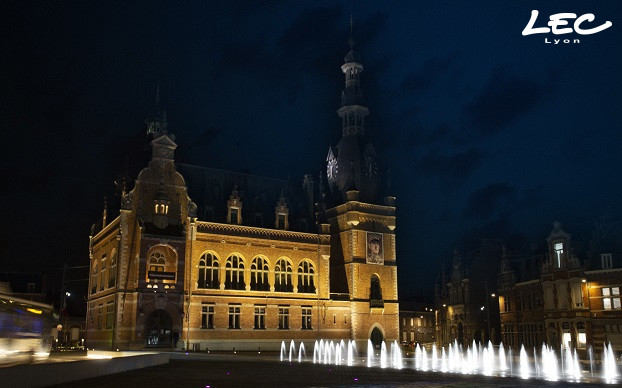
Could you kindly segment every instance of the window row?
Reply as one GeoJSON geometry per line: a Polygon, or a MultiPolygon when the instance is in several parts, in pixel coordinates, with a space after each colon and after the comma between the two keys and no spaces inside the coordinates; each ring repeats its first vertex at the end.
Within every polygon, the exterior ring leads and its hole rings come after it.
{"type": "MultiPolygon", "coordinates": [[[[209,252],[201,256],[198,266],[198,288],[205,289],[220,289],[220,263],[216,256],[209,252]]],[[[236,255],[230,255],[224,263],[225,274],[224,289],[245,290],[246,286],[245,273],[246,269],[244,260],[236,255]]],[[[256,291],[270,291],[269,277],[270,271],[267,259],[257,255],[252,261],[250,267],[250,289],[256,291]]],[[[291,263],[283,258],[278,260],[274,268],[274,292],[293,292],[294,288],[293,279],[294,274],[291,263]]],[[[315,270],[312,263],[306,260],[301,262],[297,269],[297,293],[315,293],[315,270]]]]}
{"type": "MultiPolygon", "coordinates": [[[[214,305],[210,304],[202,304],[201,329],[214,329],[215,314],[214,305]]],[[[241,329],[241,305],[228,305],[228,329],[241,329]]],[[[259,305],[254,307],[253,324],[253,329],[258,330],[266,329],[266,306],[259,305]]],[[[290,306],[278,306],[278,329],[282,330],[286,330],[290,329],[290,306]]],[[[301,330],[312,330],[312,307],[301,307],[301,330]]]]}
{"type": "Polygon", "coordinates": [[[107,259],[107,255],[103,254],[100,261],[95,260],[94,261],[91,274],[91,294],[116,286],[117,260],[117,253],[114,249],[109,260],[107,259]],[[98,265],[99,261],[102,264],[98,265]]]}

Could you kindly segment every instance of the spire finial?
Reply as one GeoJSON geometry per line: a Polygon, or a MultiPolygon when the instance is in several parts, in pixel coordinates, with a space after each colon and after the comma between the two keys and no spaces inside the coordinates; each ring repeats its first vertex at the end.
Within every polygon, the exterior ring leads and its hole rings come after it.
{"type": "Polygon", "coordinates": [[[354,42],[353,37],[353,19],[352,6],[351,4],[350,21],[350,33],[349,44],[352,51],[353,49],[354,42]]]}
{"type": "Polygon", "coordinates": [[[159,114],[160,102],[160,81],[158,81],[157,89],[155,99],[156,116],[157,115],[159,114]]]}

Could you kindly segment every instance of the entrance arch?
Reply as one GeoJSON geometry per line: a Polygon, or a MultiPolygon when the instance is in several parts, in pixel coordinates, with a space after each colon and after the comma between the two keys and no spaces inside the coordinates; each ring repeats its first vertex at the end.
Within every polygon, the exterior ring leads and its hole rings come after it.
{"type": "Polygon", "coordinates": [[[146,347],[172,347],[172,338],[173,328],[172,319],[169,313],[162,309],[157,309],[150,314],[147,319],[145,328],[146,338],[146,347]]]}
{"type": "Polygon", "coordinates": [[[374,327],[370,335],[370,339],[374,347],[374,348],[378,349],[381,348],[381,345],[384,339],[382,332],[378,327],[374,327]]]}

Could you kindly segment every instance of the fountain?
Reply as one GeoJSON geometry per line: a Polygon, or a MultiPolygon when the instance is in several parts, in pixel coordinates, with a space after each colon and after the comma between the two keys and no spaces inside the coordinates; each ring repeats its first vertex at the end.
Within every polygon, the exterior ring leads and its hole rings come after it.
{"type": "Polygon", "coordinates": [[[293,340],[291,340],[289,351],[289,362],[293,361],[292,360],[292,356],[296,357],[295,356],[295,344],[293,340]]]}
{"type": "Polygon", "coordinates": [[[352,366],[354,361],[354,353],[356,352],[356,348],[355,343],[353,340],[349,340],[348,344],[347,357],[347,364],[348,366],[352,366]]]}
{"type": "Polygon", "coordinates": [[[617,372],[616,361],[611,344],[610,342],[608,346],[604,344],[603,357],[603,376],[602,376],[606,383],[616,383],[617,372]]]}
{"type": "MultiPolygon", "coordinates": [[[[561,380],[570,382],[601,381],[605,383],[617,383],[618,373],[612,344],[605,345],[602,357],[602,368],[599,376],[594,372],[595,364],[592,350],[588,349],[587,353],[590,358],[590,370],[582,371],[577,350],[562,346],[559,356],[554,348],[543,344],[539,353],[535,347],[530,355],[522,345],[515,360],[511,347],[507,351],[502,343],[497,350],[489,340],[487,344],[478,344],[474,342],[464,349],[455,341],[446,348],[441,346],[439,353],[435,344],[431,346],[431,351],[420,345],[416,344],[412,367],[417,370],[448,373],[477,374],[488,376],[514,376],[523,379],[541,379],[555,382],[561,380]]],[[[375,346],[368,340],[366,359],[358,356],[354,340],[329,341],[330,340],[315,340],[312,362],[333,365],[361,366],[400,369],[404,367],[400,345],[396,340],[389,344],[382,341],[379,354],[375,354],[375,346]]],[[[294,341],[290,341],[289,352],[283,340],[280,349],[280,361],[293,360],[296,356],[296,347],[294,341]]],[[[307,359],[304,343],[300,343],[297,355],[299,363],[307,359]]]]}
{"type": "Polygon", "coordinates": [[[306,356],[306,354],[305,347],[303,342],[301,342],[299,347],[298,358],[298,359],[299,364],[302,360],[302,357],[306,356]]]}
{"type": "Polygon", "coordinates": [[[520,375],[522,379],[527,379],[529,378],[531,373],[529,363],[528,357],[525,349],[524,346],[521,346],[519,358],[520,360],[520,375]]]}
{"type": "Polygon", "coordinates": [[[283,340],[281,344],[280,355],[280,361],[283,361],[284,357],[285,359],[286,350],[286,346],[284,341],[283,340]]]}
{"type": "Polygon", "coordinates": [[[374,354],[373,353],[373,345],[371,341],[372,340],[368,340],[367,349],[367,366],[370,367],[373,365],[374,354]]]}

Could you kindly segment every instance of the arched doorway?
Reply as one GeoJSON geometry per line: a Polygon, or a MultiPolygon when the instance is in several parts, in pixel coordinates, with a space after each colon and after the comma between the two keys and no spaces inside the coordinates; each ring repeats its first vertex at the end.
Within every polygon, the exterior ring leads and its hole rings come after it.
{"type": "Polygon", "coordinates": [[[371,333],[370,338],[371,341],[374,347],[374,348],[379,349],[381,348],[381,345],[383,341],[383,335],[381,331],[378,327],[374,327],[374,328],[371,333]]]}
{"type": "Polygon", "coordinates": [[[145,327],[146,339],[146,347],[172,347],[172,320],[170,314],[164,310],[158,309],[153,312],[148,316],[145,327]]]}

